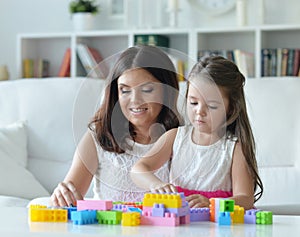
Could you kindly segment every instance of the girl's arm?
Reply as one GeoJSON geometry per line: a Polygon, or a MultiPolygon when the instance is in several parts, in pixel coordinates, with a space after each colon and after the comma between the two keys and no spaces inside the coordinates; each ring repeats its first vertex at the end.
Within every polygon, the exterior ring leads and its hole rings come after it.
{"type": "Polygon", "coordinates": [[[172,185],[165,183],[158,178],[154,173],[157,170],[165,164],[171,158],[173,145],[177,132],[177,128],[169,130],[165,133],[158,139],[154,145],[132,168],[131,173],[131,177],[133,181],[137,186],[146,190],[165,192],[176,192],[176,188],[172,185]]]}
{"type": "Polygon", "coordinates": [[[246,161],[242,151],[241,145],[238,141],[233,152],[232,173],[232,183],[233,197],[229,198],[235,200],[236,205],[242,206],[243,207],[247,210],[248,209],[252,209],[254,205],[254,181],[248,169],[246,161]]]}
{"type": "Polygon", "coordinates": [[[51,206],[68,206],[76,204],[76,200],[82,200],[88,189],[92,180],[94,174],[97,169],[98,165],[98,160],[97,153],[94,141],[90,132],[87,131],[79,143],[76,149],[71,167],[66,176],[63,182],[59,183],[51,196],[51,206]]]}

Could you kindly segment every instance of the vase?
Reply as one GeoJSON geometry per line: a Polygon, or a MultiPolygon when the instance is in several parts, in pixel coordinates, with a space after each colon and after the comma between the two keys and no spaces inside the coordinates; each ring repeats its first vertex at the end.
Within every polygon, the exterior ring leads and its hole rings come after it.
{"type": "Polygon", "coordinates": [[[8,80],[9,78],[9,73],[6,65],[0,65],[0,81],[3,80],[8,80]]]}
{"type": "Polygon", "coordinates": [[[83,31],[92,30],[94,29],[95,21],[95,16],[91,13],[74,13],[73,15],[72,13],[73,29],[76,31],[83,31]]]}

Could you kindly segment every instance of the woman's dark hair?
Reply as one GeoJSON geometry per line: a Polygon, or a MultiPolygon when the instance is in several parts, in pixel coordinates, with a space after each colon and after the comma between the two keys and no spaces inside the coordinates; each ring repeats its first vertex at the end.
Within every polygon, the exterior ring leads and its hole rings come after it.
{"type": "Polygon", "coordinates": [[[120,55],[107,78],[107,84],[105,89],[104,100],[99,109],[94,116],[88,127],[96,133],[96,137],[100,145],[104,150],[119,153],[124,153],[124,147],[129,147],[125,139],[129,137],[135,141],[135,133],[133,125],[126,119],[122,112],[118,102],[118,78],[126,71],[132,69],[143,69],[148,72],[164,85],[163,88],[163,102],[162,109],[159,114],[156,122],[164,126],[164,130],[168,130],[177,127],[181,124],[181,118],[177,109],[177,101],[179,88],[176,71],[172,62],[168,56],[159,48],[152,46],[135,46],[127,49],[120,55]]]}
{"type": "Polygon", "coordinates": [[[244,93],[245,78],[236,65],[231,61],[220,56],[211,56],[209,57],[203,57],[192,69],[188,78],[205,78],[213,81],[218,86],[224,89],[228,96],[229,100],[229,111],[227,115],[227,125],[226,129],[231,134],[236,136],[241,144],[242,150],[248,166],[249,171],[254,181],[254,191],[255,193],[258,186],[261,189],[255,195],[255,202],[262,196],[263,190],[263,185],[258,173],[258,170],[255,152],[256,151],[254,138],[247,112],[247,110],[244,93]]]}

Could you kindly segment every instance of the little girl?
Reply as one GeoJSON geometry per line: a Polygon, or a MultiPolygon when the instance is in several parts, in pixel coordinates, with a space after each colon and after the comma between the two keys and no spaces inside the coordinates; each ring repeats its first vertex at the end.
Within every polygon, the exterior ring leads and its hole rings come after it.
{"type": "Polygon", "coordinates": [[[209,205],[209,198],[211,193],[231,193],[230,198],[234,200],[236,204],[248,209],[253,208],[254,202],[260,198],[264,187],[259,176],[255,154],[255,144],[247,113],[243,87],[246,80],[235,64],[229,60],[219,56],[212,56],[204,58],[194,66],[189,76],[186,95],[187,103],[187,115],[191,124],[169,130],[159,139],[150,151],[133,166],[131,176],[134,182],[139,186],[147,190],[162,192],[177,192],[176,185],[186,189],[199,190],[202,194],[194,194],[187,197],[190,207],[204,207],[209,205]],[[163,182],[152,173],[171,159],[170,178],[170,183],[163,182]],[[259,185],[260,191],[254,194],[259,185]]]}

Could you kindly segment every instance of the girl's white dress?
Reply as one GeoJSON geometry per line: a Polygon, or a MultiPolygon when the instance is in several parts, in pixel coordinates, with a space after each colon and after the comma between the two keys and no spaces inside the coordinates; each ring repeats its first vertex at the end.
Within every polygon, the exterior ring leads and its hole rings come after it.
{"type": "Polygon", "coordinates": [[[195,144],[192,140],[192,135],[193,127],[190,125],[178,127],[177,134],[173,146],[173,152],[170,171],[170,182],[177,186],[188,189],[202,191],[215,191],[219,190],[228,191],[232,191],[231,170],[233,152],[237,139],[234,137],[227,135],[222,138],[212,145],[204,146],[195,144]]]}
{"type": "MultiPolygon", "coordinates": [[[[145,190],[138,188],[132,181],[130,176],[130,172],[132,167],[153,145],[153,144],[146,145],[133,142],[133,141],[128,139],[127,141],[130,146],[132,146],[132,150],[128,150],[124,153],[120,154],[103,150],[101,146],[94,140],[96,145],[98,157],[99,165],[97,170],[94,176],[94,199],[130,202],[141,202],[145,193],[145,190]]],[[[158,170],[155,174],[159,177],[165,182],[169,182],[169,168],[167,163],[158,170]]]]}

